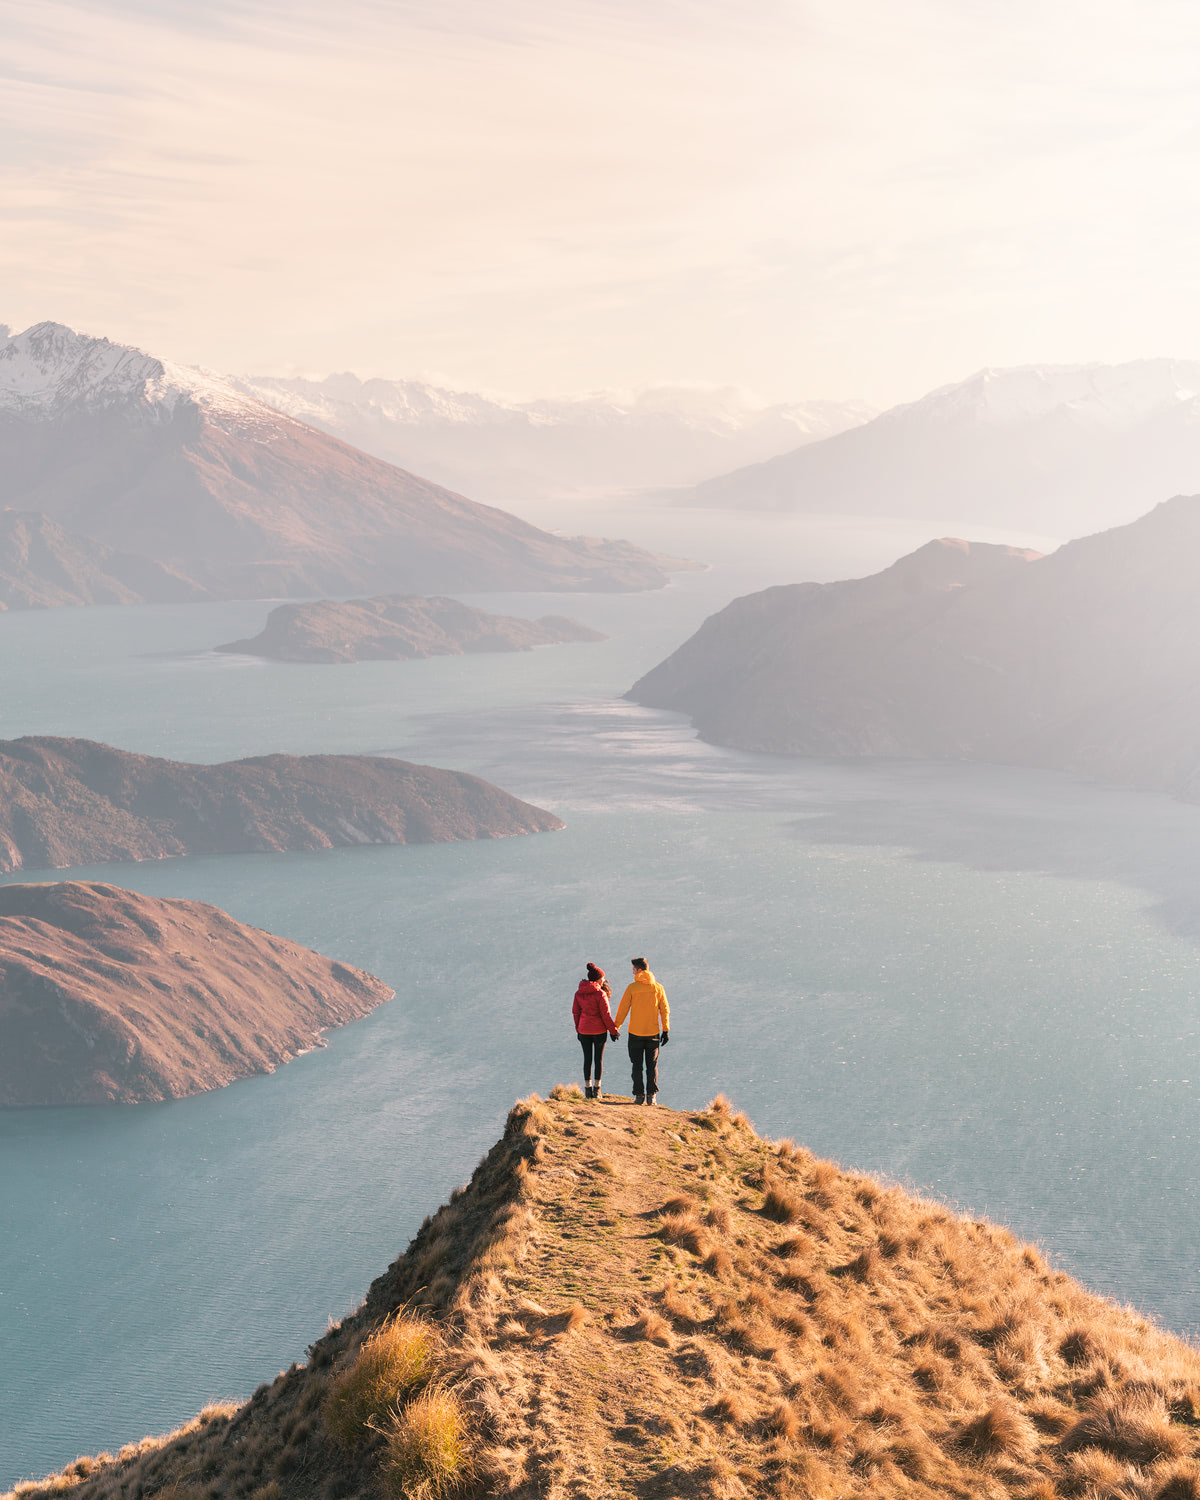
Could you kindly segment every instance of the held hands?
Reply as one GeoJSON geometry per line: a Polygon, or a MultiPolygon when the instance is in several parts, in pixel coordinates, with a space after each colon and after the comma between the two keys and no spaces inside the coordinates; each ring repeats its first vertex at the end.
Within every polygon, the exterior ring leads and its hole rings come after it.
{"type": "Polygon", "coordinates": [[[614,1041],[614,1042],[618,1040],[620,1035],[619,1031],[613,1029],[610,1033],[610,1039],[614,1041]]]}

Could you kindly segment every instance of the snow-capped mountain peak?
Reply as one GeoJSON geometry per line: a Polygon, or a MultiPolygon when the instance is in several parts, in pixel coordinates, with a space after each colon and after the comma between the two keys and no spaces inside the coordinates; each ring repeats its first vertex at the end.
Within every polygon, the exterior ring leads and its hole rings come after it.
{"type": "Polygon", "coordinates": [[[875,413],[861,403],[813,401],[769,406],[740,390],[699,385],[661,385],[635,392],[594,392],[571,397],[520,400],[405,379],[364,378],[346,372],[317,379],[273,377],[230,378],[236,387],[305,422],[397,464],[502,506],[534,497],[604,494],[691,483],[722,465],[761,460],[868,420],[875,413]]]}
{"type": "Polygon", "coordinates": [[[0,411],[31,422],[51,420],[69,410],[126,407],[148,421],[168,421],[184,401],[204,409],[206,416],[217,421],[233,419],[250,425],[283,419],[263,403],[238,391],[216,375],[163,361],[138,349],[80,333],[61,323],[41,322],[14,336],[5,326],[0,342],[0,411]]]}
{"type": "Polygon", "coordinates": [[[1002,369],[984,368],[965,380],[938,388],[917,401],[895,409],[895,417],[919,415],[951,420],[972,419],[986,425],[1004,425],[1060,415],[1104,427],[1118,427],[1142,421],[1156,413],[1194,400],[1200,393],[1200,363],[1167,359],[1150,359],[1115,365],[1038,365],[1002,369]]]}

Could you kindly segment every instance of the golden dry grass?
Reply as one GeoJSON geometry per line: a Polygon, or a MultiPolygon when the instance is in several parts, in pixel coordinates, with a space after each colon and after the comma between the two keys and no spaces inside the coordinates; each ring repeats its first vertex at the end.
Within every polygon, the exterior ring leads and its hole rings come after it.
{"type": "Polygon", "coordinates": [[[333,1379],[324,1403],[324,1420],[331,1437],[348,1448],[365,1442],[373,1431],[386,1427],[402,1403],[432,1377],[441,1340],[436,1330],[427,1322],[403,1315],[392,1318],[365,1340],[353,1360],[333,1379]]]}
{"type": "Polygon", "coordinates": [[[434,1500],[466,1485],[470,1475],[469,1427],[461,1400],[454,1391],[435,1387],[418,1394],[390,1423],[386,1432],[381,1474],[384,1491],[394,1500],[434,1500]]]}
{"type": "Polygon", "coordinates": [[[1200,1500],[1200,1354],[1131,1311],[1094,1297],[1002,1228],[966,1218],[815,1158],[793,1143],[764,1143],[723,1098],[697,1114],[638,1110],[613,1097],[583,1111],[568,1089],[555,1098],[522,1100],[469,1186],[424,1224],[407,1252],[373,1285],[362,1310],[314,1343],[308,1365],[287,1371],[243,1406],[199,1420],[177,1434],[72,1466],[52,1482],[23,1488],[28,1500],[72,1490],[82,1499],[297,1500],[436,1494],[438,1484],[482,1496],[609,1496],[640,1500],[714,1500],[718,1496],[995,1500],[1200,1500]],[[432,1331],[435,1351],[425,1378],[360,1427],[360,1444],[337,1443],[324,1417],[370,1347],[405,1318],[432,1331]],[[461,1428],[424,1418],[436,1399],[456,1403],[461,1428]],[[439,1445],[448,1430],[459,1433],[461,1461],[438,1468],[439,1445]],[[421,1430],[428,1469],[405,1466],[421,1430]]]}

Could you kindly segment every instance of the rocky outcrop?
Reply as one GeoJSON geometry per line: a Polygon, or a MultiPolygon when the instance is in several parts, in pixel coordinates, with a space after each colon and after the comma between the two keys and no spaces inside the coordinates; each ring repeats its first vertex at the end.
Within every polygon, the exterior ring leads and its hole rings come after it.
{"type": "Polygon", "coordinates": [[[206,590],[178,572],[148,558],[117,550],[76,534],[37,512],[5,510],[0,511],[0,610],[96,605],[190,602],[208,597],[206,590]]]}
{"type": "Polygon", "coordinates": [[[563,828],[561,820],[474,776],[384,757],[341,755],[271,755],[215,765],[197,765],[140,755],[81,739],[30,737],[0,743],[0,871],[74,867],[113,861],[133,861],[179,855],[302,850],[374,844],[423,843],[508,836],[563,828]]]}
{"type": "Polygon", "coordinates": [[[271,611],[261,634],[217,647],[222,652],[257,656],[285,662],[344,663],[367,660],[407,660],[432,656],[522,651],[550,643],[603,641],[606,637],[578,622],[558,615],[533,620],[497,615],[473,608],[451,598],[397,595],[343,601],[325,600],[279,606],[271,611]]]}
{"type": "Polygon", "coordinates": [[[948,541],[931,544],[877,576],[851,582],[778,588],[737,600],[630,690],[635,702],[689,713],[704,739],[748,749],[815,756],[892,756],[1005,762],[1067,770],[1098,779],[1200,798],[1200,498],[1178,496],[1133,524],[1070,543],[1045,558],[948,541]]]}
{"type": "Polygon", "coordinates": [[[67,882],[0,886],[0,1107],[149,1102],[188,1096],[266,1071],[321,1043],[320,1031],[358,1018],[393,995],[382,980],[292,942],[238,922],[218,908],[200,902],[156,899],[104,884],[67,882]]]}

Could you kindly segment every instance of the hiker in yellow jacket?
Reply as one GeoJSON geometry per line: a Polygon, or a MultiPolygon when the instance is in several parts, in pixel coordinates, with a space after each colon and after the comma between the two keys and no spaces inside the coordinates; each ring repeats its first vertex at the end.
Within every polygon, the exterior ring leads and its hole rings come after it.
{"type": "Polygon", "coordinates": [[[649,969],[645,958],[631,959],[634,980],[625,989],[614,1024],[619,1028],[627,1015],[629,1019],[628,1048],[632,1069],[634,1104],[656,1104],[658,1089],[657,1068],[660,1044],[665,1045],[669,1040],[669,1006],[665,992],[649,969]]]}

